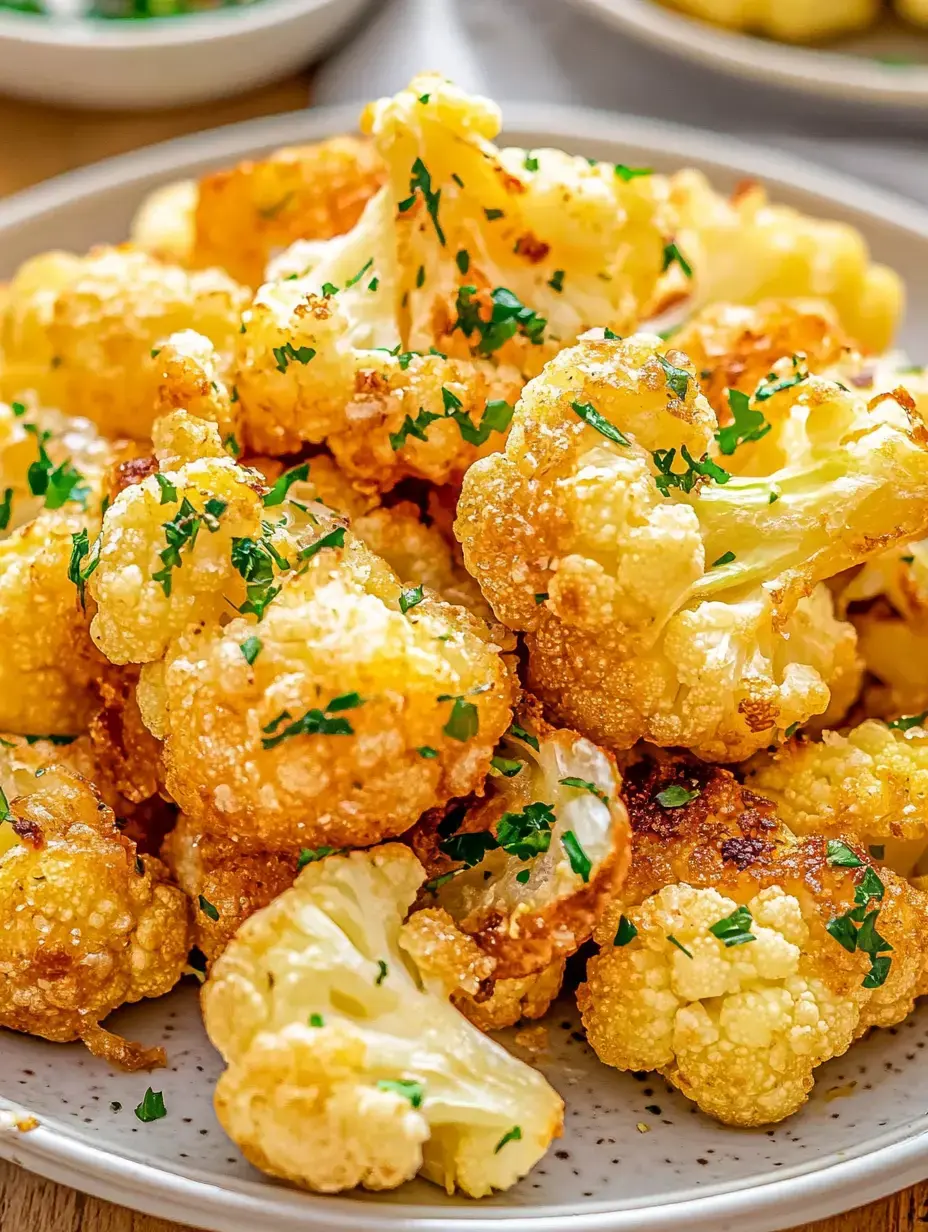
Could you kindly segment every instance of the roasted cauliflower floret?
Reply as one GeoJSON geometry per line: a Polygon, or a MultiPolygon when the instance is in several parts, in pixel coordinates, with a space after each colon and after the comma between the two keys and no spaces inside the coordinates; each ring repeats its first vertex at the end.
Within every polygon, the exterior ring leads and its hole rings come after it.
{"type": "Polygon", "coordinates": [[[151,433],[159,376],[156,351],[167,336],[189,328],[207,337],[228,363],[249,293],[220,270],[187,271],[127,247],[96,249],[83,258],[51,253],[25,262],[11,283],[8,300],[0,318],[0,345],[5,359],[0,370],[0,395],[12,400],[32,388],[46,405],[92,419],[105,434],[144,439],[151,433]]]}
{"type": "Polygon", "coordinates": [[[819,397],[832,411],[815,422],[820,448],[807,465],[749,478],[734,478],[706,452],[724,439],[683,354],[662,347],[658,339],[642,335],[623,341],[589,339],[557,357],[523,392],[505,452],[477,462],[465,477],[456,527],[468,567],[504,625],[527,632],[529,684],[562,720],[613,747],[630,747],[637,739],[688,747],[710,760],[739,760],[776,739],[787,728],[827,709],[833,679],[845,704],[853,698],[859,673],[850,626],[833,618],[830,597],[816,584],[889,546],[912,538],[907,528],[923,524],[928,460],[923,434],[895,401],[872,410],[835,385],[819,381],[819,397]]]}
{"type": "Polygon", "coordinates": [[[800,0],[668,0],[673,6],[689,14],[726,27],[766,36],[781,41],[803,43],[833,38],[866,28],[876,20],[880,9],[880,0],[828,0],[811,6],[800,0]]]}
{"type": "Polygon", "coordinates": [[[663,295],[689,295],[694,306],[725,302],[748,305],[774,298],[826,300],[835,308],[842,327],[867,351],[880,352],[890,345],[902,310],[904,297],[901,278],[887,267],[872,263],[866,242],[859,232],[845,223],[808,217],[789,207],[770,203],[762,186],[753,182],[741,186],[729,200],[717,194],[701,171],[683,170],[670,178],[667,203],[677,219],[677,243],[695,274],[692,282],[684,277],[678,265],[669,267],[663,295]]]}
{"type": "Polygon", "coordinates": [[[769,757],[761,756],[744,781],[750,788],[773,800],[783,821],[797,834],[852,835],[874,858],[907,876],[928,844],[928,731],[906,718],[891,725],[875,720],[865,721],[844,734],[825,730],[820,740],[794,739],[769,757]]]}
{"type": "Polygon", "coordinates": [[[515,979],[535,975],[573,953],[589,938],[597,913],[626,875],[630,851],[626,815],[620,796],[621,781],[612,756],[573,731],[553,729],[542,720],[539,707],[524,709],[498,749],[483,796],[425,816],[407,838],[429,873],[420,903],[440,907],[496,961],[495,979],[515,979]]]}
{"type": "Polygon", "coordinates": [[[385,180],[385,171],[381,158],[371,143],[351,136],[340,136],[312,145],[280,149],[264,159],[243,162],[203,177],[194,190],[192,260],[197,266],[221,266],[238,281],[256,288],[264,281],[267,263],[276,253],[298,240],[326,240],[352,229],[360,216],[364,206],[385,180]]]}
{"type": "Polygon", "coordinates": [[[393,98],[370,105],[361,120],[388,166],[388,180],[351,232],[310,253],[308,270],[277,264],[278,277],[259,290],[240,339],[238,384],[248,440],[255,449],[276,455],[325,438],[341,467],[388,490],[407,474],[442,483],[459,477],[473,459],[493,448],[508,425],[512,404],[522,385],[549,357],[594,324],[624,331],[638,319],[661,274],[666,233],[658,190],[648,176],[623,179],[612,167],[554,151],[500,151],[490,142],[500,129],[499,111],[485,99],[469,97],[439,77],[423,76],[393,98]]]}
{"type": "Polygon", "coordinates": [[[293,567],[257,625],[251,617],[232,618],[225,626],[193,624],[169,643],[164,661],[143,668],[138,697],[147,726],[164,741],[167,787],[173,799],[203,828],[258,850],[298,850],[302,847],[365,845],[407,829],[425,809],[479,788],[510,717],[511,685],[508,670],[483,621],[424,592],[405,590],[388,567],[341,527],[322,535],[318,525],[292,556],[293,567]]]}
{"type": "Polygon", "coordinates": [[[60,1042],[82,1039],[93,1052],[129,1069],[165,1063],[163,1049],[133,1045],[99,1026],[102,1020],[120,1005],[167,992],[180,977],[189,947],[187,908],[182,892],[168,882],[165,868],[156,858],[137,856],[134,844],[117,830],[114,815],[86,780],[64,767],[52,765],[29,794],[10,802],[0,829],[16,837],[0,858],[0,1025],[60,1042]]]}
{"type": "Polygon", "coordinates": [[[216,1088],[216,1111],[222,1125],[256,1167],[316,1191],[335,1192],[360,1185],[370,1189],[393,1188],[419,1172],[434,1183],[478,1197],[512,1185],[533,1167],[560,1131],[563,1103],[542,1077],[472,1027],[448,1002],[443,986],[426,978],[401,945],[401,924],[425,874],[409,848],[391,844],[371,851],[331,857],[307,866],[292,888],[246,922],[214,967],[202,994],[207,1031],[228,1065],[216,1088]]]}
{"type": "Polygon", "coordinates": [[[633,872],[595,929],[601,951],[591,962],[578,998],[590,1043],[602,1060],[621,1069],[656,1069],[712,1116],[731,1124],[750,1126],[777,1121],[801,1108],[811,1088],[815,1066],[842,1053],[871,1026],[897,1023],[910,1012],[919,987],[928,919],[928,900],[887,869],[877,870],[855,843],[809,836],[797,839],[779,822],[770,803],[739,786],[729,773],[696,763],[638,764],[627,771],[626,799],[635,834],[633,872]]]}
{"type": "MultiPolygon", "coordinates": [[[[162,261],[189,266],[192,260],[195,236],[195,216],[198,200],[198,185],[193,179],[166,184],[151,192],[142,202],[132,220],[129,236],[133,245],[162,261]]],[[[217,259],[203,264],[224,266],[224,262],[217,259]]]]}

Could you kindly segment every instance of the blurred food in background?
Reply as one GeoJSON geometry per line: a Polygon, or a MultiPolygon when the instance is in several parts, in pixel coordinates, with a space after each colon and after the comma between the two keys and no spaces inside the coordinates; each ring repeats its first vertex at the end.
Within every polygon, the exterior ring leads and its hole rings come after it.
{"type": "Polygon", "coordinates": [[[906,20],[923,25],[928,24],[928,0],[854,0],[821,0],[811,4],[804,0],[664,0],[668,5],[691,15],[722,26],[787,42],[807,43],[830,39],[869,28],[893,12],[906,20]]]}

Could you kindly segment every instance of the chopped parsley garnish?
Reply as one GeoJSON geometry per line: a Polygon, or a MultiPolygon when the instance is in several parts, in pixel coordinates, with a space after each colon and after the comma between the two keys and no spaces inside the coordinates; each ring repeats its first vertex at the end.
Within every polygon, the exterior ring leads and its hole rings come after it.
{"type": "Polygon", "coordinates": [[[484,211],[485,216],[488,221],[494,221],[504,217],[504,210],[497,208],[485,208],[484,211]]]}
{"type": "Polygon", "coordinates": [[[518,739],[522,740],[537,752],[540,751],[539,739],[520,726],[513,722],[509,729],[509,734],[518,739]]]}
{"type": "Polygon", "coordinates": [[[561,840],[564,848],[567,853],[572,871],[581,877],[585,884],[589,881],[592,864],[585,851],[573,831],[568,830],[563,835],[561,840]]]}
{"type": "Polygon", "coordinates": [[[154,476],[160,490],[160,504],[164,505],[171,502],[176,502],[178,498],[177,490],[174,484],[171,483],[164,474],[157,472],[154,476]]]}
{"type": "Polygon", "coordinates": [[[556,293],[563,293],[563,287],[565,274],[564,270],[559,269],[554,271],[552,278],[548,281],[547,285],[552,288],[556,293]]]}
{"type": "Polygon", "coordinates": [[[380,986],[388,975],[388,964],[383,960],[377,960],[378,970],[378,974],[375,980],[375,985],[380,986]]]}
{"type": "Polygon", "coordinates": [[[709,931],[728,948],[741,945],[757,939],[750,931],[753,920],[750,912],[746,906],[740,906],[731,914],[709,927],[709,931]]]}
{"type": "Polygon", "coordinates": [[[309,1017],[309,1026],[316,1028],[320,1028],[324,1026],[324,1020],[322,1015],[318,1013],[312,1013],[309,1017]]]}
{"type": "Polygon", "coordinates": [[[852,868],[863,867],[864,863],[846,843],[837,839],[828,839],[826,846],[826,860],[829,865],[852,868]]]}
{"type": "Polygon", "coordinates": [[[198,903],[200,911],[212,921],[217,922],[220,917],[219,912],[213,904],[201,894],[198,897],[198,903]]]}
{"type": "Polygon", "coordinates": [[[372,267],[374,259],[372,256],[354,276],[348,279],[345,285],[346,289],[347,289],[357,284],[366,272],[372,267]]]}
{"type": "Polygon", "coordinates": [[[249,666],[253,665],[262,648],[262,642],[257,636],[250,636],[239,646],[242,654],[249,666]]]}
{"type": "Polygon", "coordinates": [[[720,428],[714,435],[721,453],[727,456],[732,455],[740,444],[760,439],[772,429],[772,424],[767,422],[762,412],[750,408],[750,399],[748,395],[736,389],[728,389],[727,396],[733,422],[720,428]]]}
{"type": "Polygon", "coordinates": [[[447,700],[454,700],[450,715],[443,728],[444,733],[451,738],[460,742],[465,742],[475,736],[479,729],[479,714],[475,704],[461,697],[447,698],[447,700]]]}
{"type": "Polygon", "coordinates": [[[595,796],[602,802],[608,806],[610,802],[607,794],[594,783],[583,779],[571,776],[559,779],[559,783],[569,787],[585,791],[595,796]]]}
{"type": "Polygon", "coordinates": [[[6,488],[0,506],[0,530],[5,530],[9,525],[12,514],[12,508],[13,488],[6,488]]]}
{"type": "Polygon", "coordinates": [[[438,757],[438,753],[437,750],[429,746],[419,746],[416,751],[422,757],[426,759],[434,759],[438,757]]]}
{"type": "Polygon", "coordinates": [[[890,729],[905,732],[917,726],[923,726],[928,718],[928,710],[917,715],[901,716],[894,720],[887,722],[886,726],[890,729]]]}
{"type": "Polygon", "coordinates": [[[499,845],[491,831],[479,831],[477,832],[456,834],[442,840],[440,850],[451,859],[463,863],[468,867],[472,867],[480,863],[488,851],[498,849],[499,845]]]}
{"type": "Polygon", "coordinates": [[[493,431],[504,432],[508,427],[515,409],[503,400],[491,400],[486,403],[479,425],[474,424],[469,412],[463,410],[463,404],[454,392],[442,385],[442,398],[446,418],[453,420],[457,425],[463,439],[472,445],[483,445],[493,431]]]}
{"type": "Polygon", "coordinates": [[[254,614],[260,622],[267,607],[280,592],[280,587],[274,584],[274,569],[275,563],[284,570],[290,569],[289,563],[282,558],[267,538],[256,540],[249,537],[233,537],[231,547],[231,563],[246,582],[246,600],[237,610],[242,614],[254,614]]]}
{"type": "Polygon", "coordinates": [[[615,174],[624,182],[629,182],[636,178],[653,175],[653,170],[649,168],[632,168],[620,163],[614,166],[615,174]]]}
{"type": "Polygon", "coordinates": [[[262,744],[265,749],[274,748],[286,739],[301,735],[352,735],[355,731],[347,719],[330,717],[334,714],[361,706],[364,702],[358,693],[353,692],[333,698],[323,709],[311,708],[300,718],[293,720],[290,712],[285,710],[262,729],[265,734],[262,738],[262,744]],[[281,724],[289,719],[293,721],[281,729],[281,724]]]}
{"type": "Polygon", "coordinates": [[[623,340],[622,336],[616,333],[608,327],[604,328],[603,339],[613,341],[619,341],[623,340]]]}
{"type": "Polygon", "coordinates": [[[793,375],[779,379],[774,371],[770,373],[759,384],[753,396],[755,402],[766,401],[778,393],[796,386],[808,379],[809,373],[802,368],[799,356],[794,355],[792,359],[794,370],[793,375]]]}
{"type": "Polygon", "coordinates": [[[159,582],[166,597],[171,595],[172,571],[182,565],[181,549],[186,547],[188,551],[193,549],[201,525],[205,525],[210,534],[219,530],[219,518],[226,508],[226,502],[213,498],[207,499],[202,513],[197,511],[188,498],[184,496],[175,518],[163,524],[167,548],[160,553],[163,568],[152,574],[152,580],[159,582]]]}
{"type": "Polygon", "coordinates": [[[10,404],[15,417],[19,418],[26,414],[26,405],[18,401],[14,401],[10,404]]]}
{"type": "Polygon", "coordinates": [[[801,725],[801,721],[796,721],[788,725],[784,732],[786,739],[790,739],[798,730],[801,725]]]}
{"type": "Polygon", "coordinates": [[[316,355],[316,349],[306,346],[295,347],[289,341],[282,346],[271,348],[277,363],[277,371],[285,372],[291,362],[297,362],[304,365],[309,363],[316,355]]]}
{"type": "Polygon", "coordinates": [[[617,947],[623,947],[630,943],[638,934],[637,927],[623,913],[620,918],[613,944],[617,947]]]}
{"type": "Polygon", "coordinates": [[[539,161],[537,157],[531,153],[527,153],[523,161],[523,165],[524,169],[533,172],[537,171],[539,167],[539,161]]]}
{"type": "Polygon", "coordinates": [[[878,845],[871,845],[868,847],[868,851],[872,859],[883,861],[885,855],[885,845],[880,844],[878,845]]]}
{"type": "Polygon", "coordinates": [[[455,871],[451,871],[432,878],[423,883],[423,888],[427,891],[434,894],[438,889],[456,876],[455,871]]]}
{"type": "Polygon", "coordinates": [[[508,1142],[521,1140],[522,1136],[522,1131],[520,1125],[515,1125],[503,1135],[494,1148],[494,1154],[498,1154],[508,1142]]]}
{"type": "Polygon", "coordinates": [[[410,436],[423,441],[428,439],[425,429],[436,420],[443,417],[439,414],[420,408],[419,413],[414,421],[407,413],[398,432],[389,434],[390,446],[396,452],[403,447],[410,436]]]}
{"type": "Polygon", "coordinates": [[[694,958],[690,950],[689,950],[671,934],[668,934],[666,938],[668,942],[669,942],[678,949],[690,959],[694,958]]]}
{"type": "Polygon", "coordinates": [[[663,271],[667,271],[672,264],[676,263],[679,267],[686,278],[691,279],[693,276],[693,271],[691,265],[683,255],[675,242],[671,242],[664,246],[663,257],[663,263],[662,267],[663,271]]]}
{"type": "Polygon", "coordinates": [[[673,366],[664,356],[657,354],[655,358],[664,371],[667,386],[677,398],[685,399],[689,386],[690,374],[687,370],[673,366]]]}
{"type": "Polygon", "coordinates": [[[4,822],[8,820],[10,816],[10,810],[8,800],[2,788],[0,788],[0,822],[4,822]]]}
{"type": "Polygon", "coordinates": [[[281,505],[288,496],[289,490],[294,483],[307,481],[309,474],[309,464],[305,462],[284,472],[280,475],[262,501],[264,507],[268,508],[281,505]]]}
{"type": "Polygon", "coordinates": [[[148,1087],[139,1105],[134,1109],[134,1113],[138,1120],[144,1123],[148,1123],[166,1117],[166,1110],[162,1092],[156,1092],[148,1087]]]}
{"type": "Polygon", "coordinates": [[[457,252],[455,259],[458,269],[462,275],[466,275],[469,269],[470,259],[468,252],[462,249],[457,252]]]}
{"type": "Polygon", "coordinates": [[[425,279],[425,269],[424,265],[420,265],[417,270],[416,283],[417,290],[424,285],[425,279]]]}
{"type": "Polygon", "coordinates": [[[80,532],[72,533],[72,548],[68,570],[68,578],[77,588],[82,609],[85,609],[85,584],[99,565],[100,559],[101,542],[98,536],[91,548],[87,530],[83,528],[80,532]]]}
{"type": "Polygon", "coordinates": [[[329,846],[321,846],[317,848],[303,848],[300,850],[297,862],[297,872],[302,871],[308,864],[320,861],[333,854],[341,854],[347,849],[339,849],[329,846]]]}
{"type": "Polygon", "coordinates": [[[536,605],[540,605],[546,601],[550,597],[548,592],[538,592],[534,594],[534,600],[536,605]]]}
{"type": "Polygon", "coordinates": [[[683,807],[691,802],[701,794],[699,789],[689,789],[681,785],[676,784],[664,788],[654,796],[654,800],[664,809],[683,807]]]}
{"type": "Polygon", "coordinates": [[[529,881],[531,874],[531,869],[522,869],[517,872],[515,876],[517,883],[524,885],[529,881]]]}
{"type": "Polygon", "coordinates": [[[491,760],[491,767],[504,777],[510,778],[520,773],[524,765],[523,761],[516,759],[509,759],[499,756],[494,756],[491,760]]]}
{"type": "Polygon", "coordinates": [[[619,429],[603,416],[589,403],[584,403],[573,401],[570,406],[582,421],[608,439],[623,446],[630,447],[630,442],[619,429]]]}
{"type": "Polygon", "coordinates": [[[404,614],[422,602],[424,597],[422,584],[415,587],[404,589],[399,596],[399,603],[400,611],[404,614]]]}
{"type": "Polygon", "coordinates": [[[329,297],[338,293],[339,289],[336,285],[328,281],[323,283],[321,290],[324,297],[329,297]]]}
{"type": "Polygon", "coordinates": [[[223,439],[222,445],[233,458],[238,458],[241,454],[241,447],[237,439],[234,434],[230,434],[223,439]]]}
{"type": "Polygon", "coordinates": [[[477,290],[475,286],[461,286],[458,291],[456,302],[457,316],[453,329],[460,329],[469,340],[474,334],[478,336],[473,348],[478,355],[489,356],[517,334],[527,338],[534,346],[542,343],[547,320],[522,303],[513,292],[503,287],[497,287],[490,293],[491,311],[488,321],[481,315],[479,303],[474,300],[477,290]]]}
{"type": "Polygon", "coordinates": [[[432,221],[437,236],[441,245],[445,245],[446,239],[439,221],[439,212],[441,189],[433,190],[430,174],[421,159],[417,158],[413,164],[409,187],[410,196],[397,204],[401,213],[407,212],[415,203],[417,193],[421,193],[426,205],[427,212],[432,221]]]}
{"type": "Polygon", "coordinates": [[[707,477],[720,484],[726,484],[732,476],[705,455],[698,461],[692,457],[685,444],[681,448],[681,456],[688,468],[685,472],[675,473],[672,468],[676,452],[676,448],[652,450],[652,457],[659,472],[655,479],[656,486],[663,495],[668,496],[671,488],[677,488],[686,493],[692,491],[700,477],[707,477]]]}
{"type": "Polygon", "coordinates": [[[299,553],[299,558],[304,561],[308,561],[325,548],[344,548],[345,527],[337,527],[312,544],[301,549],[299,553]]]}
{"type": "Polygon", "coordinates": [[[378,1089],[395,1093],[408,1100],[415,1109],[421,1108],[424,1097],[424,1086],[420,1082],[411,1080],[394,1080],[382,1079],[377,1082],[378,1089]]]}
{"type": "Polygon", "coordinates": [[[855,887],[854,898],[855,906],[843,915],[832,919],[826,926],[826,930],[848,952],[863,951],[870,959],[870,970],[862,982],[863,987],[870,989],[883,986],[890,970],[893,946],[878,933],[876,924],[881,907],[869,909],[871,901],[882,902],[885,888],[876,871],[868,865],[861,879],[855,887]]]}
{"type": "Polygon", "coordinates": [[[507,853],[525,861],[547,851],[551,840],[551,827],[557,822],[552,806],[542,802],[533,802],[517,813],[507,812],[500,817],[496,830],[496,844],[507,853]]]}
{"type": "Polygon", "coordinates": [[[729,550],[713,562],[712,563],[711,567],[714,568],[723,566],[732,562],[736,559],[735,553],[729,550]]]}

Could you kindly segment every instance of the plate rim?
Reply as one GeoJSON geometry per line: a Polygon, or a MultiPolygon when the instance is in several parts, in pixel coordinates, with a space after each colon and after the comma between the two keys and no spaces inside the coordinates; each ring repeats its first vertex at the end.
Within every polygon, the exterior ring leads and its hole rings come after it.
{"type": "Polygon", "coordinates": [[[893,66],[837,50],[782,43],[727,29],[696,17],[664,7],[655,0],[571,0],[574,5],[614,27],[624,30],[670,55],[720,69],[733,76],[756,82],[761,71],[765,84],[776,84],[794,91],[854,103],[869,102],[913,110],[928,109],[928,65],[893,66]],[[848,100],[848,90],[854,90],[855,96],[848,100]]]}
{"type": "MultiPolygon", "coordinates": [[[[565,1214],[522,1214],[519,1208],[483,1208],[466,1202],[455,1208],[388,1203],[312,1194],[252,1181],[223,1185],[195,1179],[106,1150],[45,1123],[25,1134],[0,1115],[0,1157],[73,1187],[145,1212],[225,1232],[252,1232],[272,1215],[281,1232],[305,1228],[374,1232],[400,1228],[412,1232],[562,1232],[565,1214]]],[[[716,1232],[735,1226],[742,1232],[770,1232],[798,1221],[826,1217],[888,1194],[923,1177],[928,1169],[928,1113],[870,1141],[877,1145],[865,1154],[834,1153],[828,1162],[801,1166],[801,1174],[777,1173],[727,1191],[683,1191],[677,1199],[653,1205],[570,1214],[573,1232],[663,1232],[672,1225],[693,1232],[716,1232]]],[[[505,140],[544,134],[548,140],[580,145],[591,140],[635,147],[688,164],[693,161],[730,175],[755,175],[770,185],[802,191],[821,203],[864,212],[928,245],[928,210],[901,197],[781,152],[689,127],[571,107],[503,104],[505,140]]],[[[174,139],[69,172],[0,201],[0,248],[5,232],[110,189],[144,187],[154,177],[177,178],[207,162],[221,164],[263,146],[269,148],[355,130],[359,104],[350,104],[260,118],[174,139]]],[[[17,1102],[0,1096],[0,1111],[22,1108],[17,1102]]]]}

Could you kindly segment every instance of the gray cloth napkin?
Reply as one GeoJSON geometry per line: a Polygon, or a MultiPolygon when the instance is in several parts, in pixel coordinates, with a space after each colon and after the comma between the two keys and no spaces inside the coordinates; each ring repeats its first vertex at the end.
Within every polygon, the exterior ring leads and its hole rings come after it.
{"type": "Polygon", "coordinates": [[[320,71],[312,96],[317,104],[364,100],[397,91],[419,70],[437,69],[464,87],[507,101],[577,104],[676,121],[771,144],[895,190],[928,204],[928,119],[864,107],[850,99],[846,104],[823,101],[730,78],[648,47],[599,22],[567,0],[375,0],[353,37],[320,71]]]}

